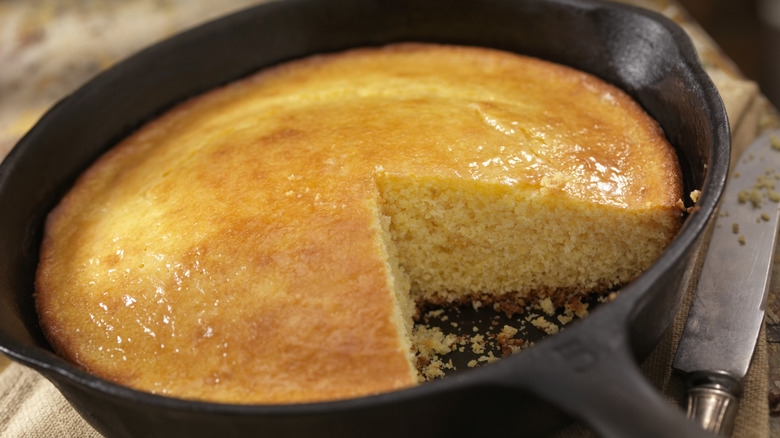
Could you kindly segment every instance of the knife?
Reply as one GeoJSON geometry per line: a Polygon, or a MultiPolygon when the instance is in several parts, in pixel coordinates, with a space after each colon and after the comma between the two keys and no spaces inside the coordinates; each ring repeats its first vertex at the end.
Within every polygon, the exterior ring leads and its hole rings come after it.
{"type": "Polygon", "coordinates": [[[773,130],[762,135],[752,143],[735,164],[721,201],[694,298],[673,364],[674,369],[687,373],[687,415],[706,430],[724,435],[731,435],[741,393],[741,381],[746,375],[763,321],[773,263],[780,211],[780,130],[773,130]]]}

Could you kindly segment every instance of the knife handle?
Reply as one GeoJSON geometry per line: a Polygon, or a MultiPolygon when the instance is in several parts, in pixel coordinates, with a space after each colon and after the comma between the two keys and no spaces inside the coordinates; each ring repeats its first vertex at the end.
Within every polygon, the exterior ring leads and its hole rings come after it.
{"type": "Polygon", "coordinates": [[[724,372],[712,371],[692,372],[688,377],[687,404],[687,417],[701,426],[705,430],[725,436],[731,436],[738,408],[740,394],[742,389],[739,381],[724,372]]]}

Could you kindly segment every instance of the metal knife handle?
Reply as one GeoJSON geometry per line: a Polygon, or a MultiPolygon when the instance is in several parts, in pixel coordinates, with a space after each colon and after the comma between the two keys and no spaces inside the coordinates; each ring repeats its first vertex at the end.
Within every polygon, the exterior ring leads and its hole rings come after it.
{"type": "Polygon", "coordinates": [[[738,408],[740,394],[742,389],[738,380],[723,372],[711,371],[690,373],[688,380],[687,403],[687,416],[701,426],[705,430],[729,437],[733,429],[734,423],[738,408]]]}

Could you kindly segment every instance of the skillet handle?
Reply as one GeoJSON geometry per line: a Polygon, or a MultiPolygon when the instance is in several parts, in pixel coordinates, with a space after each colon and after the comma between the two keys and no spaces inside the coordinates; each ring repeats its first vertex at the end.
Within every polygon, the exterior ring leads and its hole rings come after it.
{"type": "Polygon", "coordinates": [[[684,411],[665,399],[645,378],[633,357],[627,342],[627,335],[619,330],[606,330],[602,326],[599,335],[593,335],[593,330],[586,330],[587,338],[581,334],[584,330],[567,330],[557,335],[555,341],[545,345],[541,344],[527,351],[526,360],[521,372],[515,369],[513,382],[524,389],[532,391],[588,424],[601,438],[666,438],[671,436],[686,438],[711,438],[716,436],[705,431],[686,418],[684,411]]]}

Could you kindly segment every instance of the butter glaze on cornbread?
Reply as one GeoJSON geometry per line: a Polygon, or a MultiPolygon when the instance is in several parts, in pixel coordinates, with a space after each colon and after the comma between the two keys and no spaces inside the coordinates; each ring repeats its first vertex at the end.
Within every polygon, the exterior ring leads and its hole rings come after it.
{"type": "Polygon", "coordinates": [[[307,58],[274,67],[185,102],[137,131],[91,166],[48,217],[36,282],[36,303],[44,332],[57,352],[92,373],[130,387],[177,397],[240,403],[282,403],[341,399],[413,386],[418,379],[409,341],[415,302],[452,303],[485,296],[514,299],[605,290],[632,280],[652,263],[679,230],[681,179],[676,156],[656,123],[621,91],[581,72],[539,60],[488,49],[418,44],[404,44],[307,58]]]}

